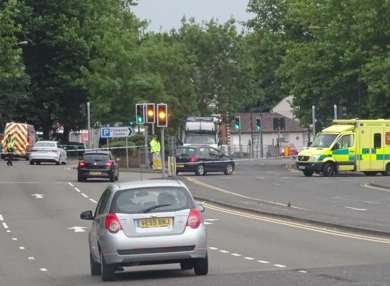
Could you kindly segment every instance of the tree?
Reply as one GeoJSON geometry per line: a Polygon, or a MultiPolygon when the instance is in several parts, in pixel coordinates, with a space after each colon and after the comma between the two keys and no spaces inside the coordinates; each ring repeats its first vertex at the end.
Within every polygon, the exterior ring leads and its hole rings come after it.
{"type": "Polygon", "coordinates": [[[27,91],[28,77],[25,72],[25,67],[22,60],[22,51],[19,45],[18,36],[21,31],[21,27],[17,24],[15,20],[19,12],[17,5],[14,1],[5,1],[0,4],[0,86],[0,126],[3,127],[6,122],[14,120],[22,120],[22,113],[17,111],[25,98],[27,91]]]}

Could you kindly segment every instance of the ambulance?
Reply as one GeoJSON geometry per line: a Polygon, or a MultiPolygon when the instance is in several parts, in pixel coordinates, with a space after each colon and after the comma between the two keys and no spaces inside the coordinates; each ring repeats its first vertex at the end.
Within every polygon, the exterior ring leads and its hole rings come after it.
{"type": "Polygon", "coordinates": [[[2,156],[3,160],[6,156],[7,152],[7,142],[9,137],[13,138],[15,143],[14,148],[14,156],[24,158],[28,160],[30,152],[32,148],[36,141],[36,133],[33,125],[23,123],[10,122],[6,124],[4,131],[4,136],[2,142],[2,156]]]}
{"type": "Polygon", "coordinates": [[[386,175],[390,175],[390,120],[381,119],[375,120],[368,120],[353,119],[349,120],[335,120],[330,127],[323,130],[316,136],[311,145],[300,152],[297,157],[296,166],[298,170],[302,171],[305,176],[310,177],[315,173],[327,176],[332,176],[343,171],[351,171],[362,172],[367,175],[375,175],[379,173],[386,175]]]}

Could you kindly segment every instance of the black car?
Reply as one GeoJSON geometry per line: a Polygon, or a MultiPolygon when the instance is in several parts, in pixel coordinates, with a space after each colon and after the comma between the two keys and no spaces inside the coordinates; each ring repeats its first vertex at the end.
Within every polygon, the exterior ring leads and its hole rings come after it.
{"type": "Polygon", "coordinates": [[[84,153],[86,148],[84,143],[74,142],[68,142],[61,144],[61,146],[66,152],[68,157],[76,157],[81,158],[81,157],[84,153]]]}
{"type": "Polygon", "coordinates": [[[226,155],[221,151],[206,145],[204,146],[185,146],[177,148],[176,157],[176,167],[177,173],[184,172],[195,172],[195,174],[199,176],[204,175],[209,172],[222,172],[229,176],[234,172],[235,164],[232,158],[226,155]]]}
{"type": "Polygon", "coordinates": [[[118,163],[114,159],[110,151],[86,151],[83,156],[78,165],[78,181],[84,181],[90,178],[106,178],[113,182],[119,179],[119,170],[118,163]]]}

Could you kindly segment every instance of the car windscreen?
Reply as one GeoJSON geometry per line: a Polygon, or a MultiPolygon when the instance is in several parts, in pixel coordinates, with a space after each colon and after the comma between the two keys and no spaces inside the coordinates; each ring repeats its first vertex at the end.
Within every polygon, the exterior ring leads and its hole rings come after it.
{"type": "Polygon", "coordinates": [[[183,148],[178,148],[176,151],[176,155],[181,158],[187,158],[191,156],[193,156],[197,154],[197,149],[195,148],[190,147],[187,147],[183,148]]]}
{"type": "Polygon", "coordinates": [[[329,148],[336,138],[337,136],[337,134],[331,134],[319,133],[315,138],[311,146],[312,147],[329,148]]]}
{"type": "Polygon", "coordinates": [[[127,213],[131,214],[140,213],[149,213],[164,212],[177,211],[187,209],[194,208],[194,202],[186,189],[179,187],[154,187],[152,188],[146,188],[123,190],[116,193],[113,198],[111,205],[111,212],[116,213],[127,213]]]}
{"type": "Polygon", "coordinates": [[[52,142],[38,142],[34,145],[34,149],[35,147],[40,148],[55,148],[57,147],[56,143],[52,142]]]}
{"type": "Polygon", "coordinates": [[[216,139],[215,135],[211,134],[187,134],[185,139],[185,143],[188,144],[216,144],[216,139]]]}
{"type": "Polygon", "coordinates": [[[109,155],[107,154],[85,154],[83,158],[85,162],[97,162],[108,161],[109,159],[109,155]]]}

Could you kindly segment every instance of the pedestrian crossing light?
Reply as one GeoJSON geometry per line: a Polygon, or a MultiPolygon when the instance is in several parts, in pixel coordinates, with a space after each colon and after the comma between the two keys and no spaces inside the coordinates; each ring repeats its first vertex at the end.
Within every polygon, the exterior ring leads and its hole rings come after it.
{"type": "Polygon", "coordinates": [[[139,125],[143,125],[145,121],[144,110],[144,104],[136,104],[136,124],[139,125]]]}
{"type": "Polygon", "coordinates": [[[147,103],[146,106],[146,123],[153,124],[155,123],[155,104],[153,103],[147,103]]]}
{"type": "Polygon", "coordinates": [[[261,119],[262,118],[258,117],[256,119],[256,130],[259,131],[261,130],[261,119]]]}
{"type": "Polygon", "coordinates": [[[167,105],[167,104],[160,103],[162,104],[157,104],[157,127],[161,127],[166,128],[168,125],[167,105]]]}
{"type": "Polygon", "coordinates": [[[235,129],[240,129],[240,116],[236,116],[235,115],[233,124],[235,129]]]}

